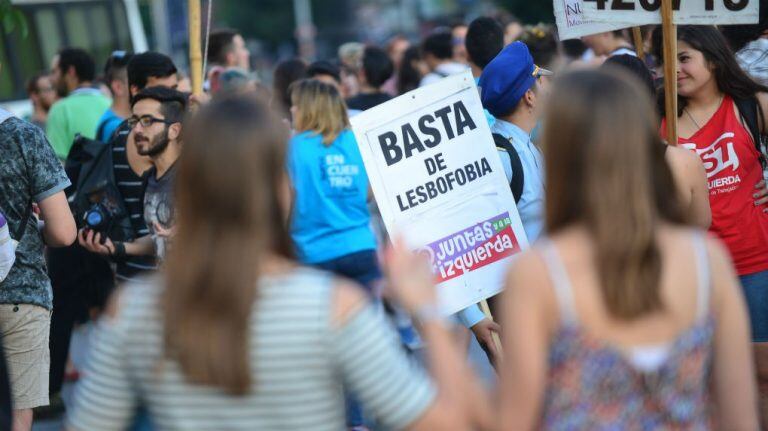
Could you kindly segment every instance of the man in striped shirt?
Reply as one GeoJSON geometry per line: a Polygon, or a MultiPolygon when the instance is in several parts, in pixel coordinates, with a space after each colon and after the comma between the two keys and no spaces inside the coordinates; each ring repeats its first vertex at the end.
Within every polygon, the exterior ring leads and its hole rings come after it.
{"type": "Polygon", "coordinates": [[[138,155],[150,157],[153,167],[142,176],[143,194],[143,216],[150,233],[128,241],[115,241],[110,238],[102,239],[101,234],[86,228],[79,233],[79,243],[90,252],[101,254],[120,260],[130,256],[154,256],[163,259],[167,244],[173,233],[174,214],[172,193],[175,174],[175,166],[181,151],[181,140],[182,120],[187,111],[188,95],[161,85],[139,91],[132,100],[132,116],[128,123],[132,130],[133,141],[138,155]]]}
{"type": "MultiPolygon", "coordinates": [[[[113,166],[116,184],[122,196],[133,228],[134,238],[138,238],[151,234],[144,220],[143,187],[141,175],[152,167],[151,158],[138,154],[129,123],[127,119],[121,123],[111,141],[113,166]]],[[[135,55],[127,65],[128,82],[131,98],[146,88],[161,86],[175,89],[178,83],[176,67],[170,57],[156,52],[148,52],[135,55]]],[[[121,282],[132,279],[139,273],[156,268],[154,256],[127,256],[122,259],[116,259],[116,277],[121,282]]]]}

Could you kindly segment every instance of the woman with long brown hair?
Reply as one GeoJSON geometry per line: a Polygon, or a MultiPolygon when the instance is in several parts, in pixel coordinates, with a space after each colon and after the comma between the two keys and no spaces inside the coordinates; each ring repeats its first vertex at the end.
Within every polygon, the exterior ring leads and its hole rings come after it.
{"type": "Polygon", "coordinates": [[[488,422],[487,403],[471,377],[449,335],[434,310],[435,294],[429,272],[404,253],[394,253],[389,282],[405,307],[424,321],[424,334],[430,346],[428,362],[436,383],[411,365],[397,343],[395,333],[357,285],[293,263],[284,210],[289,199],[284,164],[287,131],[263,103],[242,96],[211,102],[185,126],[185,148],[179,162],[176,194],[178,230],[163,276],[127,287],[116,300],[117,310],[101,324],[68,424],[73,430],[124,430],[137,404],[145,404],[157,429],[212,430],[338,430],[345,428],[342,383],[356,392],[366,409],[391,429],[435,430],[461,430],[488,422]]]}
{"type": "Polygon", "coordinates": [[[756,395],[745,308],[731,263],[721,243],[685,224],[672,176],[661,152],[650,96],[633,77],[611,70],[569,73],[554,84],[542,142],[546,163],[546,238],[516,260],[507,281],[504,318],[505,360],[502,371],[501,418],[504,430],[553,429],[708,429],[716,412],[718,425],[727,430],[757,430],[756,395]],[[717,408],[709,406],[713,397],[717,408]]]}
{"type": "MultiPolygon", "coordinates": [[[[711,232],[723,240],[734,262],[748,307],[761,401],[763,428],[768,427],[768,197],[766,193],[765,180],[768,170],[765,146],[760,143],[768,133],[768,87],[756,82],[742,70],[728,44],[718,29],[711,26],[680,26],[677,33],[678,146],[694,151],[701,159],[706,169],[712,218],[711,232]]],[[[654,44],[657,55],[662,58],[661,33],[656,31],[654,44]]]]}

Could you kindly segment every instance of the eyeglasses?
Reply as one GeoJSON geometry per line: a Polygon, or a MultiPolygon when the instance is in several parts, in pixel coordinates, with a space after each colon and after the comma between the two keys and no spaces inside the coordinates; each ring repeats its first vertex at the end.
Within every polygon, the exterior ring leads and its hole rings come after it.
{"type": "Polygon", "coordinates": [[[128,124],[132,130],[137,124],[141,124],[143,128],[147,128],[151,126],[156,123],[163,123],[167,125],[174,124],[174,122],[163,119],[156,118],[150,115],[146,115],[141,117],[132,117],[128,120],[128,124]]]}
{"type": "Polygon", "coordinates": [[[532,75],[535,79],[539,79],[543,76],[552,76],[553,72],[535,65],[532,75]]]}

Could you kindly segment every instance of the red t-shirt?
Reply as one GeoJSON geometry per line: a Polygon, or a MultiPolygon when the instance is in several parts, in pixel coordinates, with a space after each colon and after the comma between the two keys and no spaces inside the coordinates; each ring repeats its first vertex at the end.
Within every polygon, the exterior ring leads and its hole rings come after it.
{"type": "MultiPolygon", "coordinates": [[[[721,238],[728,247],[739,275],[745,275],[768,270],[768,214],[764,213],[765,205],[758,207],[754,206],[755,185],[763,179],[763,173],[757,150],[750,132],[742,124],[737,116],[732,97],[726,96],[715,114],[702,128],[689,138],[678,138],[679,146],[693,150],[700,156],[706,170],[709,190],[712,215],[712,224],[710,230],[721,238]]],[[[662,135],[666,136],[666,123],[662,122],[662,135]]]]}

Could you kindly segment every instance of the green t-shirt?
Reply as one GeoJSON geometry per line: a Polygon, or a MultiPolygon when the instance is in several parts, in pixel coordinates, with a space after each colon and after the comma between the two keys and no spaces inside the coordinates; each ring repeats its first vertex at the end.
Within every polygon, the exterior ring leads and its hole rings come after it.
{"type": "Polygon", "coordinates": [[[103,95],[99,90],[88,88],[81,88],[74,91],[67,97],[54,104],[49,113],[46,128],[46,133],[57,157],[62,160],[66,159],[75,137],[78,133],[92,140],[95,136],[97,125],[102,115],[111,106],[111,100],[103,95]]]}

